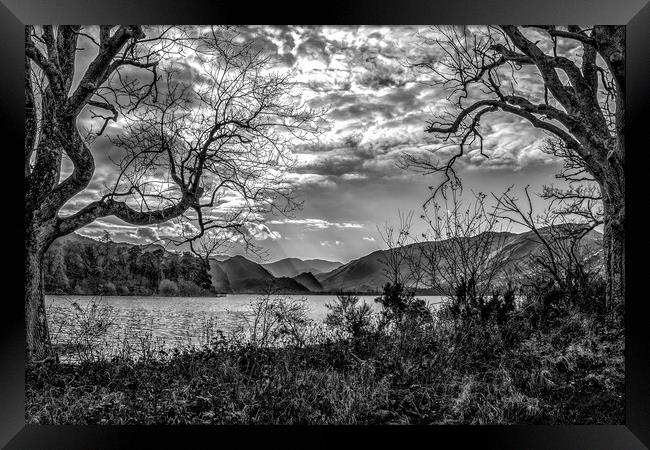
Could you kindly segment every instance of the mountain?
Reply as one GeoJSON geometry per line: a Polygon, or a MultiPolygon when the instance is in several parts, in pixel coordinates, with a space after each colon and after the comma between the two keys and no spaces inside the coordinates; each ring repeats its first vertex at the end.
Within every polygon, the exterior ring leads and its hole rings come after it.
{"type": "MultiPolygon", "coordinates": [[[[74,232],[67,235],[58,237],[54,242],[59,245],[76,245],[85,246],[92,245],[90,246],[106,245],[100,238],[92,238],[74,232]]],[[[111,246],[114,248],[128,249],[132,247],[139,247],[144,252],[153,252],[157,250],[161,250],[169,252],[169,250],[158,244],[145,244],[141,245],[124,242],[111,242],[111,246]]]]}
{"type": "Polygon", "coordinates": [[[99,241],[89,237],[74,232],[67,235],[61,236],[56,239],[55,242],[62,245],[71,244],[83,245],[90,244],[95,244],[99,243],[99,241]]]}
{"type": "Polygon", "coordinates": [[[274,277],[295,277],[303,273],[310,272],[315,275],[320,273],[329,272],[344,264],[340,262],[335,262],[319,259],[302,260],[297,258],[285,258],[272,263],[263,264],[262,266],[271,273],[274,277]]]}
{"type": "Polygon", "coordinates": [[[323,287],[319,281],[315,277],[311,272],[304,272],[297,276],[293,277],[293,279],[310,290],[312,292],[319,292],[323,291],[323,287]]]}
{"type": "MultiPolygon", "coordinates": [[[[388,250],[379,250],[344,264],[320,259],[303,260],[296,258],[287,258],[268,264],[259,264],[241,256],[219,256],[211,259],[209,272],[196,257],[188,253],[180,255],[166,250],[160,245],[139,246],[127,243],[111,243],[107,254],[107,243],[74,233],[57,239],[48,251],[45,263],[45,283],[47,293],[72,293],[92,295],[115,292],[121,295],[152,295],[158,293],[158,285],[164,278],[177,284],[179,291],[187,295],[208,295],[214,292],[227,293],[262,293],[266,292],[304,294],[312,292],[334,292],[340,290],[362,292],[378,292],[388,280],[384,273],[388,250]]],[[[495,233],[494,246],[488,257],[506,261],[506,268],[522,262],[524,271],[529,257],[543,251],[543,244],[533,232],[519,233],[495,233]]],[[[602,258],[602,234],[592,229],[582,240],[581,246],[588,250],[583,256],[594,261],[602,258]]],[[[405,247],[415,257],[431,247],[447,245],[446,241],[415,243],[405,247]]],[[[543,228],[538,231],[545,236],[552,236],[557,228],[543,228]]],[[[479,239],[480,235],[466,239],[479,239]]]]}
{"type": "Polygon", "coordinates": [[[317,274],[316,278],[321,284],[325,290],[349,290],[365,292],[378,290],[386,283],[387,279],[384,274],[384,266],[382,263],[382,259],[386,252],[379,250],[358,259],[349,262],[327,273],[317,274]]]}
{"type": "Polygon", "coordinates": [[[261,265],[251,261],[242,256],[234,256],[223,261],[215,260],[211,260],[211,268],[210,272],[213,284],[219,292],[236,293],[261,293],[270,289],[275,292],[288,293],[309,293],[310,290],[292,278],[284,277],[275,277],[261,265]]]}
{"type": "MultiPolygon", "coordinates": [[[[388,255],[388,250],[378,250],[341,266],[329,272],[314,275],[326,291],[344,290],[362,292],[378,292],[388,280],[384,272],[385,267],[383,262],[388,255]]],[[[513,265],[520,261],[525,262],[529,256],[542,251],[542,243],[532,231],[520,234],[508,233],[498,233],[494,238],[495,246],[489,258],[499,258],[513,265]]],[[[598,232],[593,230],[582,239],[583,248],[592,247],[592,257],[598,257],[602,244],[602,235],[598,232]]],[[[445,245],[445,241],[413,244],[406,247],[416,255],[431,246],[445,245]]],[[[545,236],[549,235],[551,229],[541,229],[540,233],[545,236]]],[[[476,235],[474,237],[468,239],[479,239],[476,235]]]]}
{"type": "Polygon", "coordinates": [[[232,289],[227,275],[221,267],[221,266],[215,263],[217,261],[211,261],[210,268],[210,273],[212,281],[212,284],[218,293],[231,293],[232,289]]]}
{"type": "Polygon", "coordinates": [[[104,295],[135,295],[142,296],[172,293],[181,296],[202,296],[214,294],[210,275],[200,259],[188,253],[182,254],[166,251],[161,245],[136,245],[124,242],[113,242],[107,239],[97,240],[76,233],[72,233],[54,241],[47,251],[44,258],[44,289],[47,294],[104,295]]]}

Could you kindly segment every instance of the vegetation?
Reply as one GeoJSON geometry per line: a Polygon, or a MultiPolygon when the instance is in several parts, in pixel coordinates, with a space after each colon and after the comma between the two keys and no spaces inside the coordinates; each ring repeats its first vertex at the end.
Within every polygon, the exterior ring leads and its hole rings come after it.
{"type": "MultiPolygon", "coordinates": [[[[74,26],[26,26],[25,31],[25,152],[24,177],[26,358],[31,361],[53,356],[45,312],[43,265],[46,252],[55,240],[110,215],[131,225],[140,226],[174,222],[176,241],[189,243],[191,249],[207,261],[209,254],[225,241],[237,238],[244,243],[252,242],[249,226],[269,211],[290,211],[296,207],[286,175],[293,162],[287,145],[314,136],[317,114],[294,100],[290,76],[269,71],[271,59],[251,43],[242,42],[238,28],[217,26],[202,29],[180,26],[163,27],[130,25],[74,26]],[[80,199],[90,192],[88,187],[95,174],[95,143],[107,140],[121,149],[120,156],[107,166],[107,180],[101,193],[80,199]],[[237,198],[240,206],[226,210],[218,209],[226,197],[237,198]],[[188,73],[187,56],[195,58],[202,71],[188,73]],[[72,172],[66,175],[66,163],[72,164],[72,172]],[[200,77],[205,82],[193,84],[192,79],[200,77]]],[[[152,291],[155,282],[134,284],[152,291]]],[[[66,283],[59,268],[57,282],[66,283]]]]}
{"type": "Polygon", "coordinates": [[[63,320],[68,340],[52,348],[47,321],[43,291],[103,295],[201,295],[212,290],[206,259],[111,243],[83,245],[55,241],[100,218],[112,215],[134,226],[179,220],[181,240],[208,255],[229,239],[247,239],[246,220],[274,211],[286,212],[296,207],[283,174],[291,163],[282,131],[303,139],[314,132],[315,113],[290,103],[290,80],[267,72],[268,60],[229,29],[213,28],[209,34],[190,38],[179,31],[103,26],[96,31],[97,56],[83,74],[76,65],[80,27],[26,27],[26,67],[25,220],[27,368],[26,375],[26,416],[28,423],[51,424],[622,424],[624,419],[624,160],[624,28],[601,26],[585,29],[572,25],[565,28],[535,27],[539,40],[532,40],[525,26],[488,27],[470,39],[459,29],[442,30],[443,39],[423,37],[423,44],[440,46],[446,58],[412,62],[412,67],[432,76],[432,84],[450,88],[450,107],[432,119],[426,130],[459,146],[445,163],[425,155],[405,155],[401,165],[445,176],[427,202],[425,242],[416,242],[409,232],[412,215],[400,216],[400,229],[387,228],[382,236],[389,248],[383,262],[387,281],[377,299],[378,313],[351,292],[339,294],[322,325],[309,320],[304,301],[267,294],[251,305],[247,327],[226,334],[210,320],[204,323],[202,346],[168,347],[144,332],[135,344],[129,340],[106,341],[115,318],[113,309],[92,303],[84,307],[74,302],[63,320]],[[480,119],[499,111],[517,116],[552,134],[545,151],[565,161],[560,176],[570,189],[546,188],[543,194],[553,205],[543,216],[534,216],[527,188],[528,209],[506,190],[489,212],[482,193],[466,209],[455,194],[460,182],[454,170],[457,159],[476,151],[485,157],[480,119]],[[127,153],[115,168],[119,180],[100,200],[84,205],[73,215],[58,216],[66,204],[85,189],[94,173],[91,145],[121,113],[126,126],[122,135],[109,137],[127,153]],[[206,67],[209,90],[185,85],[170,63],[187,48],[193,48],[206,67]],[[515,257],[509,251],[501,226],[503,220],[528,228],[537,250],[515,257]],[[75,121],[88,105],[113,114],[93,117],[104,125],[82,139],[75,121]],[[244,207],[222,217],[210,212],[232,192],[244,199],[244,207]],[[603,257],[598,257],[582,240],[596,226],[603,226],[603,257]],[[583,51],[580,57],[558,55],[558,38],[576,41],[583,51]],[[521,93],[516,79],[532,72],[539,75],[540,89],[521,93]],[[417,297],[418,288],[444,293],[445,303],[433,307],[417,297]],[[121,77],[122,66],[152,74],[151,85],[121,77]],[[161,172],[174,189],[150,186],[149,173],[161,172]],[[73,162],[73,174],[59,183],[63,153],[73,162]],[[82,81],[69,95],[73,77],[82,81]],[[445,205],[434,203],[443,194],[445,205]]]}
{"type": "MultiPolygon", "coordinates": [[[[100,338],[107,333],[114,315],[110,308],[92,303],[83,308],[73,302],[67,341],[60,361],[45,360],[27,366],[27,420],[31,423],[51,424],[138,423],[232,424],[512,424],[622,424],[624,417],[624,338],[622,304],[605,303],[605,283],[596,261],[582,249],[577,225],[544,230],[519,208],[517,201],[507,192],[489,212],[481,194],[466,208],[455,194],[444,207],[450,214],[436,214],[429,224],[432,231],[447,244],[422,247],[408,246],[410,216],[402,216],[399,230],[387,226],[384,236],[388,247],[384,263],[387,281],[374,310],[353,293],[339,293],[322,325],[309,320],[305,301],[266,294],[253,303],[247,316],[248,326],[227,335],[211,321],[204,322],[202,345],[168,348],[144,332],[135,344],[125,339],[108,345],[100,338]],[[496,218],[508,212],[522,220],[531,219],[530,226],[543,244],[521,264],[486,257],[502,247],[496,218]],[[414,293],[421,286],[436,287],[446,295],[442,305],[428,305],[414,293]]],[[[164,278],[157,287],[166,293],[184,289],[183,257],[179,259],[177,284],[170,265],[162,264],[164,278]]],[[[139,254],[143,261],[150,261],[156,252],[139,254]]]]}
{"type": "Polygon", "coordinates": [[[113,243],[107,235],[101,242],[87,240],[71,240],[56,241],[48,250],[45,256],[44,270],[45,274],[45,292],[53,294],[104,295],[160,295],[191,296],[214,295],[210,274],[203,261],[187,252],[181,255],[165,251],[159,247],[150,248],[113,243]]]}
{"type": "Polygon", "coordinates": [[[603,226],[604,276],[606,282],[605,303],[622,303],[625,292],[625,112],[625,28],[620,26],[526,26],[500,25],[486,27],[473,33],[471,40],[463,27],[438,27],[433,36],[427,32],[421,34],[421,44],[439,49],[445,55],[441,60],[424,58],[411,61],[411,67],[429,77],[432,85],[445,88],[448,93],[448,105],[434,113],[426,131],[457,145],[457,151],[448,156],[408,154],[402,159],[402,166],[443,175],[443,181],[433,191],[432,199],[445,184],[458,181],[454,168],[459,159],[477,153],[487,158],[493,148],[483,138],[480,122],[490,116],[513,115],[548,133],[550,137],[545,152],[563,160],[564,168],[557,176],[568,184],[568,189],[547,188],[544,197],[563,203],[557,210],[603,226]],[[532,84],[518,82],[532,75],[536,81],[532,84]],[[568,51],[572,44],[580,49],[576,52],[568,51]]]}
{"type": "Polygon", "coordinates": [[[453,315],[450,302],[436,310],[426,307],[401,315],[372,312],[352,295],[341,295],[331,308],[325,327],[309,323],[299,302],[268,296],[254,303],[248,331],[237,333],[205,332],[205,346],[168,349],[146,337],[138,346],[122,347],[109,356],[89,358],[88,345],[72,349],[85,357],[78,364],[47,362],[28,366],[26,380],[26,414],[28,423],[55,424],[381,424],[525,423],[540,424],[622,423],[624,407],[624,375],[622,318],[609,314],[600,314],[577,306],[560,305],[549,315],[535,295],[527,297],[501,320],[498,313],[486,317],[453,315]]]}

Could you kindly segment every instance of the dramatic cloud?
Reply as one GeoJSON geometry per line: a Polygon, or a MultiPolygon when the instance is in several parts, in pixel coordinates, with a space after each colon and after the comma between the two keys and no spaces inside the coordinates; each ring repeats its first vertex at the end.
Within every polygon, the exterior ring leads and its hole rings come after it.
{"type": "Polygon", "coordinates": [[[363,228],[363,225],[356,223],[343,223],[329,222],[325,220],[319,219],[285,219],[283,220],[271,220],[266,223],[271,224],[295,224],[303,226],[306,228],[321,229],[325,229],[333,227],[341,229],[342,228],[363,228]]]}
{"type": "Polygon", "coordinates": [[[158,234],[157,230],[154,229],[149,227],[141,227],[137,229],[136,236],[141,238],[145,240],[145,241],[152,242],[158,241],[160,238],[158,234]]]}
{"type": "MultiPolygon", "coordinates": [[[[303,207],[290,217],[251,217],[245,232],[268,247],[272,259],[285,256],[312,257],[347,260],[381,247],[381,241],[373,233],[377,226],[396,216],[398,210],[419,212],[430,191],[439,179],[399,169],[397,163],[405,153],[429,157],[435,161],[444,161],[459,150],[441,136],[425,133],[427,122],[443,112],[454,114],[454,105],[448,99],[450,93],[446,87],[431,85],[431,76],[413,71],[407,64],[415,59],[426,59],[434,63],[442,57],[442,50],[435,45],[423,45],[420,35],[435,36],[437,32],[426,27],[402,26],[241,26],[240,40],[269,55],[272,72],[290,74],[295,83],[292,94],[297,101],[316,109],[325,108],[324,124],[317,140],[308,142],[296,141],[289,149],[296,163],[285,177],[303,207]]],[[[458,162],[457,170],[467,188],[486,192],[502,190],[511,184],[540,186],[551,181],[559,166],[557,161],[540,150],[546,135],[522,119],[501,112],[483,117],[481,124],[486,159],[477,148],[470,148],[458,162]]],[[[92,145],[97,167],[95,175],[87,189],[67,204],[62,214],[71,214],[108,191],[113,186],[117,172],[114,163],[123,153],[106,138],[100,138],[92,145]]],[[[82,233],[98,238],[107,230],[115,240],[145,243],[176,236],[185,230],[177,222],[137,228],[127,225],[114,218],[105,218],[85,227],[82,233]]],[[[194,86],[207,83],[201,61],[196,55],[187,54],[165,64],[173,66],[178,80],[194,86]]],[[[537,73],[524,67],[516,88],[543,102],[544,91],[537,73]]],[[[235,211],[243,200],[227,192],[219,200],[220,212],[235,211]]],[[[79,119],[83,127],[96,126],[87,110],[79,119]]],[[[576,48],[559,39],[558,50],[576,53],[576,48]]],[[[109,125],[109,133],[120,133],[121,119],[109,125]]],[[[71,164],[64,163],[63,177],[72,172],[71,164]]],[[[141,71],[133,70],[130,76],[142,76],[141,71]]]]}

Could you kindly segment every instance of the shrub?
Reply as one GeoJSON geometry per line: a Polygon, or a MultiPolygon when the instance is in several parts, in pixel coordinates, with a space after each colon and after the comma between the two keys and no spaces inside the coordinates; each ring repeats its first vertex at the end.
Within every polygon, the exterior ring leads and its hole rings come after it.
{"type": "Polygon", "coordinates": [[[178,288],[179,294],[189,296],[199,296],[203,294],[204,290],[192,281],[180,279],[178,282],[178,288]]]}
{"type": "Polygon", "coordinates": [[[492,295],[486,299],[480,299],[477,306],[479,316],[483,322],[490,320],[495,320],[497,324],[501,325],[505,324],[511,314],[515,309],[515,292],[511,285],[508,285],[502,292],[495,290],[492,295]]]}
{"type": "Polygon", "coordinates": [[[311,321],[308,316],[308,308],[304,298],[299,299],[288,297],[273,296],[268,294],[251,303],[251,316],[248,320],[250,341],[254,346],[264,348],[284,344],[301,346],[305,344],[305,339],[307,332],[307,328],[311,321]]]}
{"type": "Polygon", "coordinates": [[[382,305],[382,316],[384,324],[396,323],[405,318],[410,321],[428,320],[431,316],[425,302],[421,299],[415,298],[414,292],[398,282],[394,283],[389,283],[384,284],[382,295],[374,300],[382,305]]]}
{"type": "Polygon", "coordinates": [[[100,286],[100,291],[101,295],[106,295],[111,296],[115,295],[117,291],[116,288],[115,284],[109,281],[100,286]]]}
{"type": "Polygon", "coordinates": [[[174,296],[178,295],[179,291],[178,285],[171,280],[167,279],[163,279],[160,283],[158,289],[160,294],[164,296],[174,296]]]}
{"type": "Polygon", "coordinates": [[[77,284],[74,289],[74,294],[79,295],[88,295],[88,294],[84,288],[79,284],[77,284]]]}
{"type": "Polygon", "coordinates": [[[97,298],[92,298],[87,304],[83,305],[76,301],[70,303],[72,308],[67,316],[63,332],[67,337],[66,347],[70,352],[72,358],[82,362],[100,361],[104,356],[103,351],[106,343],[104,339],[116,322],[117,313],[113,307],[101,301],[97,298]]]}
{"type": "Polygon", "coordinates": [[[117,287],[117,291],[118,295],[120,295],[125,296],[130,294],[130,291],[127,285],[121,285],[117,287]]]}
{"type": "Polygon", "coordinates": [[[350,293],[341,293],[337,295],[337,299],[335,303],[325,305],[329,312],[325,319],[325,324],[330,327],[348,334],[353,338],[359,338],[366,335],[369,331],[372,324],[372,311],[370,306],[366,303],[359,304],[359,297],[350,293]]]}
{"type": "Polygon", "coordinates": [[[202,347],[168,349],[146,332],[108,357],[98,345],[110,326],[110,310],[100,303],[71,306],[72,313],[62,318],[69,324],[82,323],[75,336],[82,341],[74,348],[85,357],[86,364],[46,363],[26,368],[26,407],[28,423],[77,424],[153,424],[285,424],[468,423],[494,424],[523,423],[539,424],[622,423],[624,415],[624,347],[622,322],[598,321],[596,315],[572,306],[541,328],[533,329],[528,310],[509,310],[515,295],[506,290],[487,298],[484,316],[453,317],[444,310],[434,315],[408,295],[391,299],[411,299],[388,327],[376,327],[370,307],[351,294],[337,296],[337,301],[328,307],[328,326],[341,327],[364,337],[359,339],[335,339],[331,333],[317,334],[308,319],[306,301],[268,295],[254,301],[247,316],[250,327],[247,334],[234,332],[228,337],[217,329],[212,319],[203,322],[202,347]]]}

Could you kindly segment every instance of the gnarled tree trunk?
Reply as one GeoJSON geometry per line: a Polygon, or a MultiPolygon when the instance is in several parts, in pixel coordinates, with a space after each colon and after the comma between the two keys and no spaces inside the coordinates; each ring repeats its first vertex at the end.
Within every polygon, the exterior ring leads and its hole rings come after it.
{"type": "Polygon", "coordinates": [[[114,216],[134,226],[159,224],[183,216],[189,209],[197,215],[198,231],[192,237],[182,236],[189,243],[205,238],[209,230],[226,229],[243,230],[248,212],[259,213],[261,203],[271,212],[282,201],[284,209],[293,207],[284,178],[275,174],[283,165],[284,138],[277,127],[290,131],[292,136],[313,132],[309,124],[314,114],[286,97],[290,85],[285,77],[265,73],[267,59],[235,41],[236,33],[214,33],[198,40],[175,37],[168,27],[148,37],[139,25],[103,25],[83,33],[80,26],[26,25],[25,32],[25,307],[28,361],[38,360],[53,354],[46,321],[43,285],[43,256],[55,238],[67,235],[103,217],[114,216]],[[122,131],[118,146],[125,150],[124,159],[114,165],[117,174],[114,187],[104,195],[63,216],[58,214],[72,198],[87,188],[95,172],[95,161],[89,145],[93,140],[82,136],[78,127],[79,114],[86,108],[104,112],[90,112],[91,117],[104,125],[88,134],[94,138],[103,134],[109,121],[116,121],[122,111],[135,116],[122,131]],[[211,66],[210,75],[215,82],[209,94],[194,90],[194,84],[175,79],[169,70],[166,76],[157,75],[157,67],[166,55],[177,51],[174,42],[182,46],[197,45],[224,62],[211,66]],[[218,208],[218,192],[232,188],[247,200],[239,213],[229,214],[222,220],[201,212],[218,208]],[[132,180],[126,173],[144,168],[167,172],[169,178],[162,176],[159,183],[174,182],[176,189],[165,188],[165,195],[139,176],[132,180]],[[136,76],[123,77],[119,69],[151,73],[150,82],[140,81],[136,76]],[[186,101],[200,97],[200,115],[187,114],[186,101]],[[80,34],[90,38],[88,55],[80,55],[78,41],[80,34]],[[186,143],[185,128],[204,127],[191,144],[186,143]],[[61,178],[63,155],[74,165],[72,172],[61,178]],[[166,79],[167,87],[159,91],[156,86],[160,79],[166,79]],[[243,109],[231,102],[232,98],[250,105],[243,109]],[[221,165],[238,168],[216,173],[221,165]],[[147,206],[147,198],[154,198],[157,208],[147,206]],[[242,146],[242,152],[230,152],[232,145],[242,146]],[[207,186],[213,186],[213,192],[204,192],[207,186]],[[94,60],[85,61],[95,51],[94,60]],[[269,148],[273,148],[274,157],[270,157],[269,148]]]}
{"type": "MultiPolygon", "coordinates": [[[[482,116],[498,111],[518,115],[535,127],[546,131],[562,142],[567,151],[556,154],[566,160],[569,173],[560,176],[570,183],[593,181],[598,183],[603,204],[603,225],[604,270],[607,286],[605,300],[607,307],[623,304],[625,293],[625,142],[626,85],[625,72],[625,27],[617,25],[595,25],[589,28],[573,25],[562,27],[547,25],[527,26],[499,25],[499,33],[488,33],[483,39],[468,40],[457,31],[444,34],[451,36],[441,43],[448,57],[435,62],[443,66],[437,67],[427,60],[416,61],[411,66],[435,75],[438,86],[453,86],[451,96],[459,109],[452,117],[438,117],[431,121],[426,131],[441,134],[459,145],[459,151],[442,164],[416,155],[407,155],[402,165],[418,167],[428,173],[442,173],[445,177],[440,186],[456,177],[453,167],[456,160],[464,155],[473,146],[480,145],[480,152],[484,157],[483,138],[478,130],[482,116]],[[544,94],[543,102],[532,90],[514,89],[517,73],[524,67],[533,67],[540,76],[544,94]],[[576,48],[581,47],[580,56],[558,51],[558,38],[572,43],[576,48]],[[472,90],[481,91],[481,96],[469,95],[472,90]],[[537,29],[537,35],[530,34],[529,28],[537,29]],[[508,76],[513,83],[502,83],[508,76]]],[[[591,217],[594,226],[601,220],[591,217]]],[[[424,42],[438,41],[433,37],[424,42]]]]}
{"type": "Polygon", "coordinates": [[[603,241],[605,273],[607,288],[605,301],[607,307],[623,304],[625,297],[625,197],[625,179],[623,171],[608,170],[600,183],[604,209],[604,228],[603,241]]]}
{"type": "Polygon", "coordinates": [[[26,343],[26,361],[38,361],[54,355],[45,312],[43,256],[54,238],[49,226],[28,215],[25,231],[25,305],[26,343]]]}

